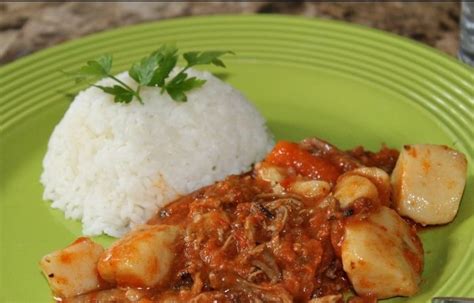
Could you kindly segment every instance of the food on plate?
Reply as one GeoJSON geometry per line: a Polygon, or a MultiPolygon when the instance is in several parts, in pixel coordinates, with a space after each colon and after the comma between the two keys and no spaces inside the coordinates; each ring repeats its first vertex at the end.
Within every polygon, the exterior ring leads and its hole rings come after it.
{"type": "Polygon", "coordinates": [[[379,200],[379,192],[377,188],[373,182],[369,179],[365,177],[355,174],[351,171],[349,174],[341,176],[339,181],[337,183],[334,192],[334,196],[339,202],[341,207],[348,207],[358,199],[363,198],[368,198],[374,200],[379,200]]]}
{"type": "Polygon", "coordinates": [[[72,297],[77,295],[106,287],[107,285],[99,275],[97,268],[97,264],[98,258],[102,255],[104,251],[103,247],[87,238],[82,237],[78,239],[73,243],[62,250],[44,256],[40,262],[43,272],[56,296],[65,298],[72,297]]]}
{"type": "Polygon", "coordinates": [[[404,220],[393,210],[382,205],[378,210],[372,213],[362,220],[354,220],[348,219],[345,223],[345,231],[343,243],[341,248],[342,254],[343,267],[349,278],[357,294],[365,296],[373,295],[379,298],[386,298],[396,296],[412,296],[418,291],[423,264],[423,251],[421,243],[416,234],[404,220]]]}
{"type": "MultiPolygon", "coordinates": [[[[77,268],[57,263],[50,267],[40,264],[56,297],[66,302],[89,302],[94,300],[128,302],[342,302],[343,296],[352,289],[356,295],[349,302],[374,302],[379,299],[395,296],[410,296],[418,293],[423,267],[423,249],[413,221],[402,219],[391,199],[392,188],[389,175],[405,184],[411,173],[419,173],[408,166],[396,177],[391,170],[396,166],[398,170],[406,159],[398,157],[398,151],[384,147],[377,153],[368,152],[360,147],[346,153],[321,139],[311,138],[298,143],[279,141],[263,161],[256,163],[251,171],[229,177],[184,196],[161,208],[152,219],[100,253],[91,253],[85,266],[89,275],[82,276],[77,268]],[[66,268],[69,276],[83,279],[82,283],[56,285],[48,276],[66,268]]],[[[50,255],[57,256],[66,253],[71,246],[50,255]]],[[[464,179],[454,179],[458,186],[463,186],[464,179]]],[[[98,252],[94,244],[90,246],[91,252],[98,252]]],[[[431,181],[438,182],[436,178],[426,177],[431,181]]]]}
{"type": "Polygon", "coordinates": [[[176,48],[165,46],[133,66],[128,73],[122,73],[116,76],[110,74],[112,60],[109,55],[87,63],[77,74],[80,79],[93,77],[104,78],[89,88],[79,93],[52,134],[44,160],[41,181],[44,186],[44,199],[52,201],[52,207],[62,210],[67,218],[81,219],[84,235],[98,235],[102,233],[117,237],[145,222],[161,207],[171,200],[230,175],[249,170],[252,164],[261,160],[273,145],[273,140],[266,127],[265,121],[255,108],[239,91],[207,72],[193,70],[193,66],[210,63],[223,66],[219,57],[226,52],[190,52],[182,54],[188,64],[182,69],[175,66],[178,56],[176,48]]]}
{"type": "Polygon", "coordinates": [[[466,182],[467,170],[467,161],[465,156],[461,153],[446,146],[440,145],[418,144],[416,145],[405,145],[401,152],[399,160],[392,175],[392,180],[394,192],[393,201],[398,213],[409,218],[422,225],[451,223],[457,213],[466,182]]]}
{"type": "Polygon", "coordinates": [[[120,285],[129,285],[139,287],[152,287],[158,284],[168,275],[175,252],[174,245],[177,237],[182,233],[179,227],[171,225],[156,225],[154,226],[144,226],[130,233],[123,238],[119,240],[102,255],[98,261],[97,268],[102,278],[108,282],[120,285]],[[127,262],[122,262],[122,260],[127,260],[127,262]]]}

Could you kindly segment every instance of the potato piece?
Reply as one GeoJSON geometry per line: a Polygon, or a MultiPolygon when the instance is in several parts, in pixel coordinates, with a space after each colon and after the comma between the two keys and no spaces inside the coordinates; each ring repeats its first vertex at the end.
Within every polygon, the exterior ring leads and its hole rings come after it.
{"type": "Polygon", "coordinates": [[[467,163],[465,156],[461,153],[444,146],[418,144],[420,145],[406,145],[401,152],[392,175],[392,183],[394,195],[394,203],[397,210],[401,215],[408,217],[423,225],[448,223],[453,220],[458,210],[465,184],[467,163]]]}
{"type": "Polygon", "coordinates": [[[98,264],[98,270],[102,278],[107,281],[118,284],[120,286],[145,287],[151,287],[156,285],[165,278],[169,270],[174,256],[173,245],[175,241],[180,233],[180,229],[176,226],[164,225],[146,225],[141,228],[130,233],[123,238],[119,240],[101,255],[98,264]]]}
{"type": "Polygon", "coordinates": [[[275,166],[270,165],[266,163],[258,163],[256,169],[257,177],[264,181],[268,182],[271,184],[273,192],[277,194],[282,194],[284,191],[284,189],[279,182],[283,181],[286,175],[283,169],[275,166]]]}
{"type": "Polygon", "coordinates": [[[357,199],[362,198],[367,198],[378,202],[378,190],[376,186],[372,182],[372,181],[365,177],[348,173],[341,176],[338,180],[334,190],[334,197],[339,200],[341,208],[349,207],[351,203],[357,199]]]}
{"type": "Polygon", "coordinates": [[[78,295],[102,288],[105,284],[100,278],[96,268],[99,257],[104,250],[100,245],[87,238],[79,238],[75,242],[63,249],[44,256],[40,262],[40,266],[55,296],[66,298],[78,295]]]}
{"type": "Polygon", "coordinates": [[[410,296],[415,294],[418,290],[423,261],[423,250],[420,241],[415,232],[411,230],[407,223],[392,209],[382,206],[379,211],[370,215],[367,219],[360,221],[356,219],[350,220],[346,223],[344,239],[341,249],[341,254],[344,268],[358,295],[374,295],[378,298],[386,298],[396,296],[410,296]]]}
{"type": "Polygon", "coordinates": [[[311,198],[323,197],[330,193],[331,187],[329,183],[324,181],[312,180],[306,181],[296,181],[291,185],[290,190],[295,193],[302,195],[306,197],[311,198]]]}
{"type": "Polygon", "coordinates": [[[344,302],[343,300],[343,296],[339,294],[337,295],[327,295],[323,297],[315,298],[307,302],[309,303],[339,303],[344,302]]]}
{"type": "Polygon", "coordinates": [[[281,170],[283,169],[274,166],[262,164],[260,164],[260,165],[257,169],[257,176],[261,179],[265,181],[269,182],[273,184],[280,182],[284,179],[284,174],[281,170]]]}
{"type": "Polygon", "coordinates": [[[139,303],[153,303],[157,302],[146,299],[146,296],[151,294],[148,290],[144,289],[131,288],[129,289],[113,288],[109,289],[97,291],[70,298],[62,299],[61,303],[126,303],[130,303],[134,302],[139,303]]]}
{"type": "Polygon", "coordinates": [[[114,302],[127,303],[132,301],[127,298],[126,294],[126,290],[115,288],[109,289],[91,293],[85,294],[78,296],[66,299],[61,301],[61,303],[75,303],[110,302],[114,302]]]}
{"type": "Polygon", "coordinates": [[[390,205],[391,185],[390,180],[390,176],[383,170],[379,168],[375,167],[361,167],[353,170],[348,173],[362,176],[368,178],[377,188],[378,192],[378,196],[381,204],[388,206],[390,205]]]}

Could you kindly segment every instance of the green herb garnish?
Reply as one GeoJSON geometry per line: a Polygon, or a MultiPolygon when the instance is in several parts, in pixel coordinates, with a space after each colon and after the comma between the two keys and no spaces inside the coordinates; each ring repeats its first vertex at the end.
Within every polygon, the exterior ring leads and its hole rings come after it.
{"type": "Polygon", "coordinates": [[[186,93],[193,89],[201,87],[206,81],[195,77],[189,77],[186,71],[191,67],[199,65],[207,65],[211,64],[216,66],[225,67],[220,57],[226,54],[235,54],[230,51],[207,51],[199,52],[195,51],[183,53],[182,56],[187,64],[173,78],[169,79],[170,73],[176,66],[179,57],[178,50],[175,46],[166,44],[148,56],[133,64],[128,72],[130,77],[136,81],[138,85],[135,90],[122,81],[111,74],[112,64],[113,60],[111,55],[103,55],[96,59],[89,61],[76,72],[71,74],[78,82],[96,80],[106,78],[114,80],[117,84],[110,86],[93,85],[103,91],[114,96],[114,101],[118,103],[130,103],[134,97],[141,103],[143,102],[140,92],[141,87],[157,87],[161,88],[161,93],[167,92],[173,100],[186,103],[187,99],[186,93]]]}

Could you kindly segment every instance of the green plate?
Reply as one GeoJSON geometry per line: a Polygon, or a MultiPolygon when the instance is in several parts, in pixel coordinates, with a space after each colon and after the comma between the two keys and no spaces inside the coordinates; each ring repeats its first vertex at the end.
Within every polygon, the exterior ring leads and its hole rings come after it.
{"type": "MultiPolygon", "coordinates": [[[[42,51],[0,68],[1,144],[0,301],[46,302],[51,300],[49,288],[38,267],[38,260],[45,254],[68,244],[80,235],[80,224],[66,219],[42,200],[42,188],[39,179],[49,136],[70,103],[63,94],[81,89],[62,75],[58,70],[73,70],[87,60],[104,53],[113,53],[115,60],[115,73],[125,69],[134,61],[152,51],[164,42],[176,42],[181,50],[212,49],[231,49],[238,55],[226,57],[227,69],[212,69],[252,100],[267,119],[276,137],[296,140],[309,136],[320,136],[346,149],[360,144],[375,150],[383,143],[399,148],[404,144],[417,143],[447,144],[466,153],[469,163],[468,183],[457,218],[450,225],[429,229],[421,234],[425,249],[425,266],[421,291],[409,302],[427,302],[434,296],[474,296],[474,259],[473,252],[474,208],[473,141],[474,74],[473,70],[434,50],[401,38],[377,31],[337,22],[281,16],[217,16],[179,19],[122,28],[94,35],[42,51]]],[[[107,237],[98,237],[101,243],[111,243],[107,237]]]]}

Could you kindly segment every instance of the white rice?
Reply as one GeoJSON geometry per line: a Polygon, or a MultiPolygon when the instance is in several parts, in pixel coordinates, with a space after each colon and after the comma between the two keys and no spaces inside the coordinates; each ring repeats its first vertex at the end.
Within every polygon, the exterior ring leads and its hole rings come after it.
{"type": "MultiPolygon", "coordinates": [[[[188,103],[175,102],[166,94],[160,94],[159,88],[142,88],[143,106],[135,100],[129,104],[113,103],[113,97],[94,87],[81,92],[75,99],[51,136],[43,163],[41,181],[44,186],[44,200],[52,200],[52,207],[62,210],[67,218],[82,219],[84,235],[98,235],[102,233],[118,237],[137,225],[145,222],[162,206],[178,197],[230,175],[247,171],[255,161],[261,160],[274,143],[267,130],[264,119],[239,91],[208,73],[189,70],[189,74],[207,80],[204,86],[188,93],[188,103]]],[[[124,72],[117,77],[135,88],[135,82],[124,72]]],[[[113,85],[111,79],[98,82],[103,85],[113,85]]]]}

